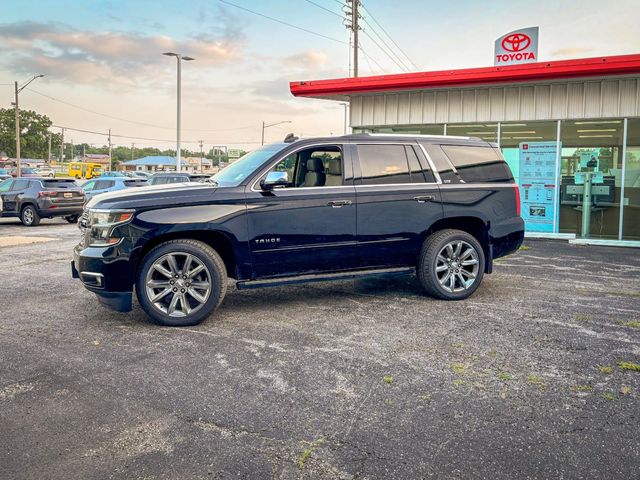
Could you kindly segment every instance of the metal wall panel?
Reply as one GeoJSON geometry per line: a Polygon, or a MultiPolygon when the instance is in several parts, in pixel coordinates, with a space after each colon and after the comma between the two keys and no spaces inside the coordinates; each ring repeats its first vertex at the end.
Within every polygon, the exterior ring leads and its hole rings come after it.
{"type": "Polygon", "coordinates": [[[616,78],[540,82],[525,84],[512,84],[504,86],[484,86],[472,88],[453,88],[431,89],[420,91],[351,95],[351,127],[370,126],[501,121],[521,121],[607,118],[624,116],[631,117],[640,117],[640,76],[627,76],[616,78]]]}

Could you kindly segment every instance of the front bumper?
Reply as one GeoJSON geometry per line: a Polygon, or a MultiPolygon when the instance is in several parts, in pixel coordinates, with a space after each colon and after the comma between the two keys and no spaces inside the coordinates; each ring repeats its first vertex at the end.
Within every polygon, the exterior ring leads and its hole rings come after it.
{"type": "Polygon", "coordinates": [[[79,244],[74,250],[73,259],[71,263],[71,273],[73,278],[80,279],[84,287],[97,295],[100,302],[109,309],[121,312],[131,311],[132,305],[133,272],[130,266],[131,263],[128,256],[122,254],[117,246],[101,248],[96,247],[82,248],[79,244]]]}

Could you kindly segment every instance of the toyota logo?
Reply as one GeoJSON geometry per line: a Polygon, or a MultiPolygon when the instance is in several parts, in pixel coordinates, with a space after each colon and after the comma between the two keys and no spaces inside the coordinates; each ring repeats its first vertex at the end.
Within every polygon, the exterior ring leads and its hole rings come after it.
{"type": "Polygon", "coordinates": [[[521,33],[514,33],[507,36],[503,39],[501,43],[503,48],[508,51],[513,52],[519,52],[529,47],[531,43],[531,39],[528,35],[521,33]]]}

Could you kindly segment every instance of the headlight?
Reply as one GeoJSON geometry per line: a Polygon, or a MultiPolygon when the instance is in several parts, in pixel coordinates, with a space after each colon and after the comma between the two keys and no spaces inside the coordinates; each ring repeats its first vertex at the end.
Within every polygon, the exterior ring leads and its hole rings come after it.
{"type": "Polygon", "coordinates": [[[83,216],[80,222],[80,227],[89,229],[88,247],[99,247],[113,245],[117,244],[122,238],[114,234],[114,229],[118,226],[128,223],[133,219],[134,214],[134,210],[111,210],[89,209],[83,216]]]}

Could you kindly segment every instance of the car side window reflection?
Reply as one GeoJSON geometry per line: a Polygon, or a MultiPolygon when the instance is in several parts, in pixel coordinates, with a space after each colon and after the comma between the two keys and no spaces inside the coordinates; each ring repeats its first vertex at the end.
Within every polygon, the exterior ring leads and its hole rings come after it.
{"type": "Polygon", "coordinates": [[[343,156],[341,147],[329,145],[320,147],[313,147],[301,150],[288,156],[273,167],[271,171],[278,171],[287,172],[289,180],[289,184],[286,188],[322,187],[323,186],[339,186],[343,184],[343,156]]]}

